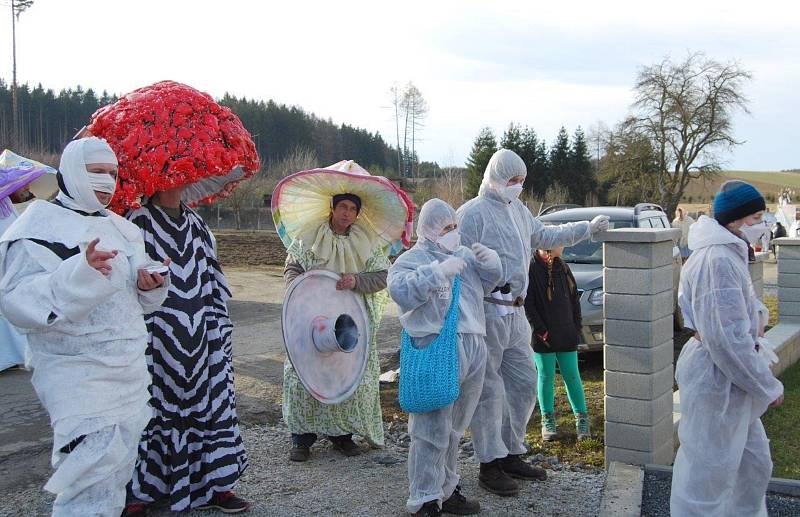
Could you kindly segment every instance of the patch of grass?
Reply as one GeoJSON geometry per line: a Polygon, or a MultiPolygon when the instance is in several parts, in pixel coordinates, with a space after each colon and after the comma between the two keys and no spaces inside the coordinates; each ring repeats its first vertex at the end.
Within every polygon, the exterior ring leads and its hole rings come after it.
{"type": "Polygon", "coordinates": [[[785,399],[781,407],[768,410],[762,418],[767,434],[771,441],[771,454],[774,465],[773,476],[785,478],[800,479],[800,436],[800,428],[797,424],[800,419],[800,362],[785,371],[779,378],[784,383],[785,399]]]}
{"type": "Polygon", "coordinates": [[[526,436],[534,454],[539,453],[549,456],[558,456],[560,461],[573,464],[580,463],[601,468],[604,464],[604,395],[602,357],[601,353],[580,354],[580,367],[593,439],[578,442],[576,437],[575,422],[563,382],[559,374],[556,379],[555,410],[560,440],[543,443],[541,436],[541,420],[538,403],[536,413],[530,420],[526,436]]]}
{"type": "Polygon", "coordinates": [[[769,324],[768,329],[778,324],[779,317],[778,314],[778,300],[777,296],[763,296],[763,302],[769,310],[769,324]]]}

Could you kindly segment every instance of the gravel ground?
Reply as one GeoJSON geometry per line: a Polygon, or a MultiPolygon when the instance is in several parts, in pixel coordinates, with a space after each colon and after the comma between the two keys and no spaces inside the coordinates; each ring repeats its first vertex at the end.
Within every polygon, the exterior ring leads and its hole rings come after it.
{"type": "MultiPolygon", "coordinates": [[[[289,435],[284,426],[248,426],[242,429],[250,460],[250,466],[237,488],[237,493],[254,504],[250,515],[267,516],[347,515],[393,516],[406,515],[407,481],[406,463],[408,438],[402,422],[388,426],[387,445],[384,449],[367,450],[367,445],[361,444],[366,454],[348,459],[331,449],[325,440],[312,447],[312,459],[306,464],[291,464],[287,458],[289,435]]],[[[460,455],[463,491],[470,497],[479,497],[484,515],[519,515],[588,516],[597,515],[605,479],[605,471],[560,464],[556,458],[539,458],[548,468],[549,479],[544,483],[523,482],[520,497],[502,498],[488,493],[477,486],[478,465],[469,456],[470,444],[466,443],[460,455]]],[[[40,483],[0,498],[0,515],[49,516],[53,497],[41,490],[40,483]]],[[[222,513],[197,511],[181,515],[221,517],[222,513]]],[[[151,516],[164,517],[171,515],[166,509],[151,511],[151,516]]]]}
{"type": "MultiPolygon", "coordinates": [[[[669,517],[669,504],[671,476],[667,474],[655,474],[646,472],[643,490],[642,516],[649,517],[669,517]]],[[[767,497],[768,514],[775,517],[794,516],[800,515],[800,499],[768,492],[767,497]]]]}

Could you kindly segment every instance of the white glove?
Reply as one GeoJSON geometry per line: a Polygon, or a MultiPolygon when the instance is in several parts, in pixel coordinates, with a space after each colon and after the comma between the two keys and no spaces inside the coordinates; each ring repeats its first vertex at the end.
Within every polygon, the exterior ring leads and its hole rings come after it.
{"type": "Polygon", "coordinates": [[[465,268],[466,262],[462,258],[453,256],[447,259],[440,263],[439,264],[440,269],[444,276],[448,278],[453,277],[457,275],[465,268]]]}
{"type": "Polygon", "coordinates": [[[483,264],[488,264],[492,262],[498,255],[495,251],[491,249],[486,246],[479,243],[474,243],[471,247],[472,250],[478,263],[483,264]]]}
{"type": "Polygon", "coordinates": [[[593,235],[599,232],[609,230],[609,217],[605,215],[598,215],[589,223],[590,231],[593,235]]]}

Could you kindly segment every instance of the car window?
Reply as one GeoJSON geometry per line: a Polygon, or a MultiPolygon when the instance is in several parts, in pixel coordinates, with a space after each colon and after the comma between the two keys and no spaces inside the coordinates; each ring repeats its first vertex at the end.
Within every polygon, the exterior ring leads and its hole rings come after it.
{"type": "Polygon", "coordinates": [[[650,220],[648,219],[641,219],[639,222],[639,227],[642,228],[652,228],[652,225],[650,220]]]}
{"type": "MultiPolygon", "coordinates": [[[[602,264],[602,243],[594,242],[590,240],[586,240],[573,246],[565,248],[561,259],[569,263],[602,264]]],[[[624,228],[629,228],[633,227],[632,221],[612,221],[608,222],[611,229],[624,228]]]]}

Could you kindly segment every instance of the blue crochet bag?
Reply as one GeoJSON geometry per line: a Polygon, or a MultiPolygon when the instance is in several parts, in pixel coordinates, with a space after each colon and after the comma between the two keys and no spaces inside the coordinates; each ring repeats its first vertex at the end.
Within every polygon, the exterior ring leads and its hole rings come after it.
{"type": "Polygon", "coordinates": [[[459,368],[459,357],[457,339],[457,331],[459,315],[459,303],[461,279],[457,275],[453,281],[451,302],[440,335],[424,348],[420,349],[413,346],[413,339],[403,328],[401,335],[400,375],[399,384],[399,400],[401,408],[407,413],[424,413],[433,411],[452,404],[460,395],[459,368]]]}

